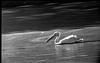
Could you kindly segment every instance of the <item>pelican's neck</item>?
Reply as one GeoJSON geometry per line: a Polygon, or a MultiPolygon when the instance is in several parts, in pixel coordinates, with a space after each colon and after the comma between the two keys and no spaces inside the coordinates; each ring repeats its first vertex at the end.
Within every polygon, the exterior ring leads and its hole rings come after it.
{"type": "Polygon", "coordinates": [[[55,44],[59,43],[59,39],[61,35],[60,31],[59,33],[60,34],[56,36],[55,41],[54,39],[55,44]]]}
{"type": "Polygon", "coordinates": [[[59,39],[61,35],[61,33],[59,32],[55,32],[54,34],[56,37],[57,38],[53,41],[57,42],[59,39]]]}

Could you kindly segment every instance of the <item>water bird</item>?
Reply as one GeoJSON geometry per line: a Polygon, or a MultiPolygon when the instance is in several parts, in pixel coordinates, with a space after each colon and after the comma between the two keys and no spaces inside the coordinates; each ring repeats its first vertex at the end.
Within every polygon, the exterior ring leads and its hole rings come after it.
{"type": "Polygon", "coordinates": [[[55,44],[58,45],[71,44],[75,43],[79,43],[83,42],[84,39],[82,38],[80,38],[76,35],[72,35],[74,34],[69,35],[66,37],[60,40],[59,39],[61,35],[61,33],[59,32],[54,32],[54,33],[51,37],[46,40],[46,44],[47,43],[52,39],[55,37],[56,37],[54,41],[55,44]],[[75,40],[75,41],[68,43],[63,43],[64,40],[67,40],[72,38],[76,39],[75,40]],[[58,40],[59,40],[59,41],[58,42],[58,40]]]}

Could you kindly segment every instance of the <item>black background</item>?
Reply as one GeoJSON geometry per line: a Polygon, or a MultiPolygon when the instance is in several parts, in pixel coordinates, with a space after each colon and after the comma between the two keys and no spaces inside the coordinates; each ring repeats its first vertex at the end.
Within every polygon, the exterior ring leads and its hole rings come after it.
{"type": "MultiPolygon", "coordinates": [[[[18,1],[2,0],[2,11],[9,10],[9,9],[14,11],[18,10],[17,12],[11,13],[3,13],[2,16],[2,33],[6,33],[20,31],[42,31],[46,30],[44,31],[55,29],[61,29],[65,28],[63,29],[72,28],[78,28],[90,26],[98,26],[100,24],[99,17],[99,7],[98,7],[99,5],[98,1],[72,1],[74,0],[66,1],[42,1],[38,0],[34,1],[29,0],[31,1],[24,0],[26,1],[18,1]],[[58,6],[61,6],[61,4],[78,3],[76,2],[80,3],[78,2],[85,2],[82,4],[78,4],[80,5],[74,4],[72,5],[75,5],[66,9],[68,9],[76,9],[76,11],[67,10],[66,12],[60,12],[62,11],[62,7],[61,9],[51,9],[58,6]],[[51,16],[45,17],[46,16],[35,17],[38,19],[34,19],[34,17],[30,15],[38,14],[42,14],[40,13],[44,14],[42,13],[54,13],[56,14],[51,16]],[[25,16],[33,18],[31,19],[23,19],[21,20],[20,18],[16,18],[16,17],[20,17],[21,16],[25,16]],[[57,4],[46,6],[48,5],[45,5],[49,3],[55,3],[57,4]],[[28,7],[22,7],[20,6],[24,6],[27,5],[32,5],[28,7]],[[96,8],[98,9],[92,10],[86,10],[89,9],[93,9],[91,8],[96,8]],[[85,10],[87,11],[84,11],[85,10]]],[[[65,9],[67,8],[63,8],[65,9]]]]}

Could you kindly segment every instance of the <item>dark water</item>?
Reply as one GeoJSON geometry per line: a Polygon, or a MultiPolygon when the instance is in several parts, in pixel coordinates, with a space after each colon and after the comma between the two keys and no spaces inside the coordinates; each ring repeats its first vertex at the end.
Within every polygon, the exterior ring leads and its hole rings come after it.
{"type": "MultiPolygon", "coordinates": [[[[23,7],[17,6],[18,4],[16,3],[16,6],[12,8],[4,10],[2,10],[2,12],[7,11],[13,11],[10,13],[8,12],[2,13],[2,31],[3,35],[5,33],[16,32],[31,31],[42,31],[46,30],[44,31],[55,29],[62,29],[73,28],[77,28],[77,27],[79,28],[87,26],[96,26],[100,24],[99,19],[98,6],[96,2],[85,2],[82,4],[78,5],[79,3],[74,4],[76,2],[70,2],[72,3],[71,5],[67,5],[69,3],[66,3],[66,6],[67,7],[55,9],[55,7],[59,7],[63,5],[63,4],[60,3],[58,4],[46,6],[47,5],[34,5],[27,7],[23,7]],[[47,13],[51,13],[52,14],[43,15],[39,15],[41,14],[45,14],[47,13]],[[90,9],[92,10],[87,10],[90,9]],[[37,15],[39,16],[34,16],[37,15]],[[92,4],[94,5],[91,5],[92,4]],[[95,9],[96,8],[98,9],[95,9]],[[70,10],[71,9],[73,10],[70,10]],[[67,11],[64,11],[65,10],[67,11]]],[[[10,3],[8,6],[11,5],[10,3]]],[[[21,3],[20,1],[19,3],[21,3]]],[[[13,3],[12,4],[13,6],[13,3]]]]}

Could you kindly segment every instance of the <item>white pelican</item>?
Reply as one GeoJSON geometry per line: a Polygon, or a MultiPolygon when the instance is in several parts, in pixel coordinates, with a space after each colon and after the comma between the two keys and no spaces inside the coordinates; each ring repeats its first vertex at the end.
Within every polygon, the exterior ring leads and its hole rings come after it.
{"type": "Polygon", "coordinates": [[[61,33],[59,32],[55,32],[49,39],[48,38],[46,42],[48,43],[52,38],[56,37],[54,41],[56,45],[58,45],[62,44],[62,43],[64,40],[73,38],[77,40],[75,41],[73,42],[79,41],[77,42],[82,41],[83,41],[83,38],[79,38],[77,35],[73,35],[73,34],[66,37],[60,40],[59,39],[61,35],[61,33]],[[59,40],[59,41],[58,42],[58,40],[59,40]]]}
{"type": "MultiPolygon", "coordinates": [[[[54,42],[55,44],[56,53],[58,57],[61,56],[70,56],[74,55],[75,50],[79,49],[77,48],[81,46],[81,45],[77,44],[79,45],[75,44],[72,43],[78,43],[76,42],[81,43],[79,42],[83,41],[83,38],[80,38],[76,35],[72,35],[74,34],[68,35],[68,36],[64,38],[59,40],[59,39],[61,35],[61,33],[59,32],[55,32],[49,39],[48,38],[46,42],[48,43],[51,39],[55,38],[54,42]],[[65,44],[73,44],[71,45],[63,45],[65,44]],[[64,43],[65,42],[63,41],[68,42],[70,43],[64,43]],[[74,39],[76,40],[71,40],[74,39]],[[72,41],[73,42],[71,42],[71,41],[72,41]],[[69,42],[69,41],[70,41],[70,42],[69,42]]],[[[82,45],[83,45],[83,44],[82,43],[82,45]]]]}

